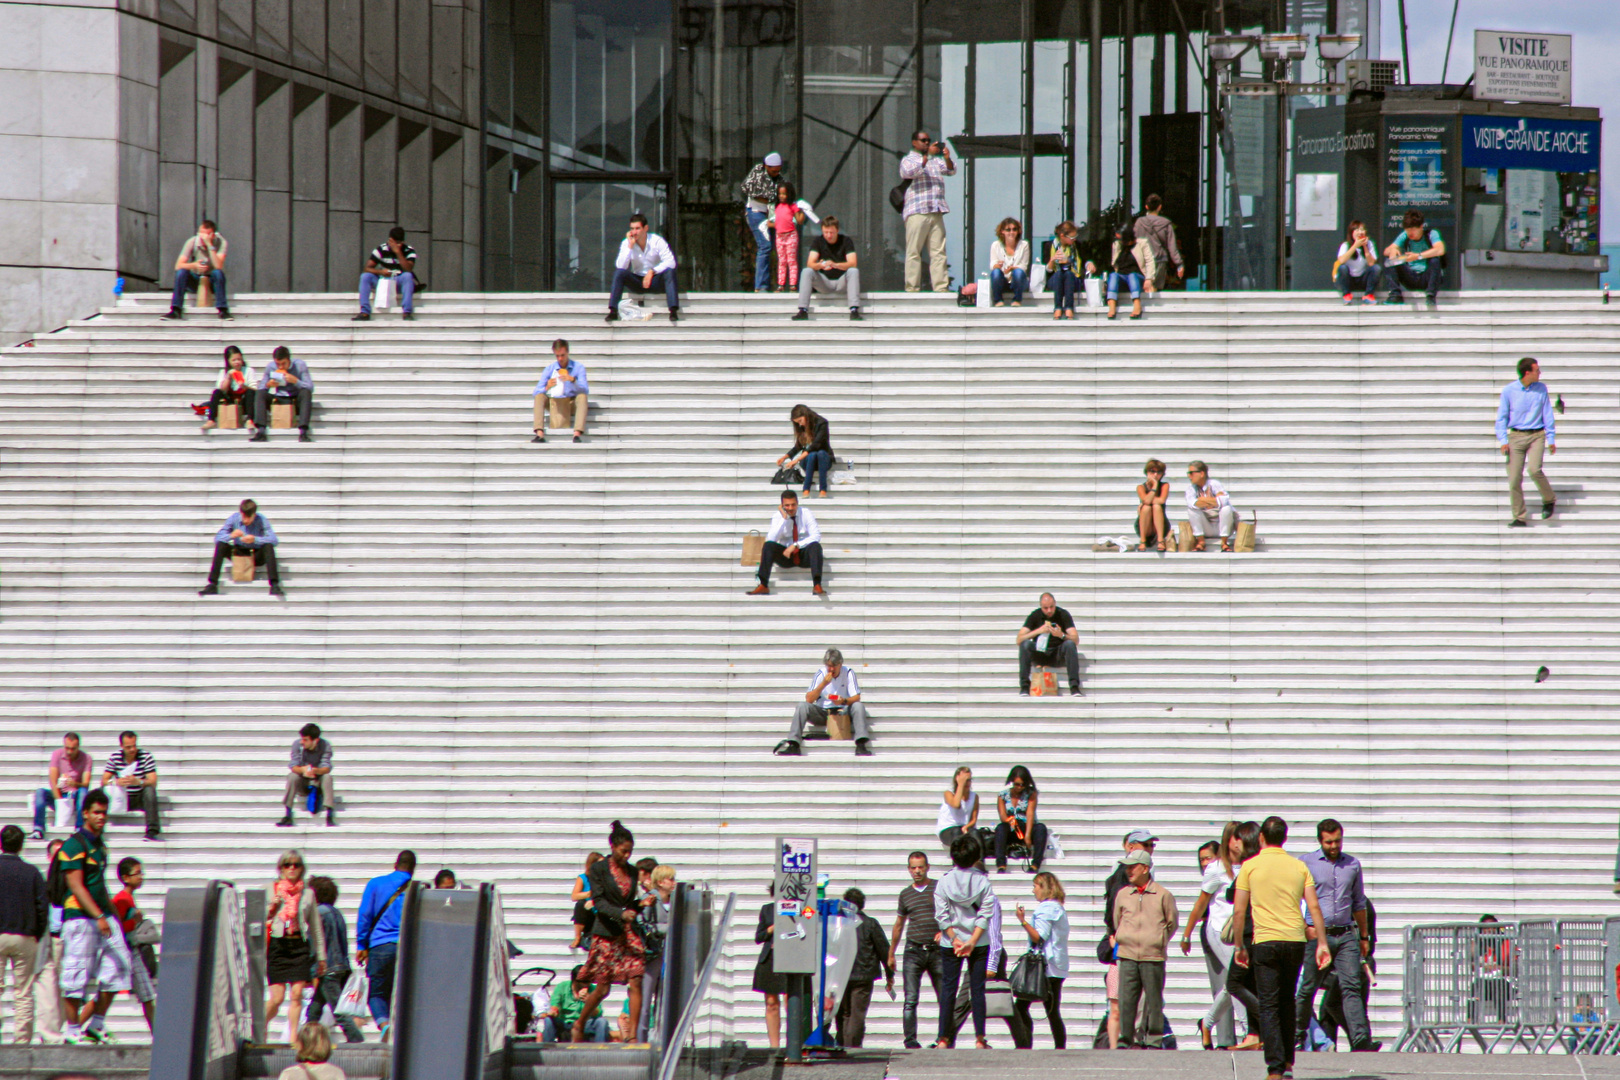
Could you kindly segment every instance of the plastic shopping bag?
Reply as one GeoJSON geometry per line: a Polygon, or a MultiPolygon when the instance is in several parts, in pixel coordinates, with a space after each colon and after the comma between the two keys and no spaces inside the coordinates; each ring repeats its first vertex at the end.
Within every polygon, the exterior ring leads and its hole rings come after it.
{"type": "Polygon", "coordinates": [[[1104,307],[1104,282],[1098,278],[1088,277],[1084,279],[1084,284],[1087,306],[1095,308],[1104,307]]]}
{"type": "Polygon", "coordinates": [[[344,986],[338,1002],[333,1011],[336,1016],[348,1016],[360,1018],[369,1017],[369,981],[364,969],[355,969],[351,973],[344,986]]]}
{"type": "Polygon", "coordinates": [[[107,785],[103,789],[108,798],[108,815],[125,814],[129,812],[129,790],[118,784],[114,783],[107,785]]]}
{"type": "Polygon", "coordinates": [[[78,800],[76,792],[66,793],[55,801],[55,809],[54,820],[55,828],[61,830],[74,830],[77,826],[77,814],[78,800]]]}
{"type": "Polygon", "coordinates": [[[652,318],[652,311],[638,303],[633,299],[626,297],[620,301],[618,313],[622,321],[641,321],[652,318]]]}

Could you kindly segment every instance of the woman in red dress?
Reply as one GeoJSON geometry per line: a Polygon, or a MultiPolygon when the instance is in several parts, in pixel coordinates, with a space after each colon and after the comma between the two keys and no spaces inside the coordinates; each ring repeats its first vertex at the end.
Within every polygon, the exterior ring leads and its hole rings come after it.
{"type": "Polygon", "coordinates": [[[610,856],[596,862],[587,873],[595,918],[588,957],[579,974],[579,981],[594,984],[572,1029],[572,1042],[586,1042],[582,1019],[593,1015],[614,984],[628,985],[630,1029],[636,1031],[642,1008],[642,976],[645,968],[644,943],[633,925],[643,906],[652,900],[637,901],[637,872],[631,862],[634,846],[633,835],[617,820],[612,821],[610,836],[610,856]]]}

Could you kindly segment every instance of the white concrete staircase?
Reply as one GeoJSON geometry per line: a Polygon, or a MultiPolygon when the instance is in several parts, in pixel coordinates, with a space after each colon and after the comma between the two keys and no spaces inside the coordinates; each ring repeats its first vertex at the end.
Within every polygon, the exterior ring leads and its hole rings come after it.
{"type": "MultiPolygon", "coordinates": [[[[778,832],[817,834],[836,889],[859,884],[886,927],[913,847],[938,854],[934,810],[956,764],[971,764],[991,800],[1011,764],[1029,765],[1068,857],[1050,866],[1068,886],[1076,968],[1064,1000],[1075,1046],[1101,1015],[1098,894],[1126,829],[1143,824],[1161,835],[1159,878],[1190,908],[1197,846],[1229,819],[1284,814],[1304,850],[1320,816],[1341,818],[1379,909],[1383,966],[1374,1015],[1386,1039],[1398,1029],[1401,924],[1447,918],[1608,913],[1620,788],[1615,464],[1620,463],[1619,312],[1587,297],[1498,294],[1446,299],[1438,309],[1343,309],[1333,297],[1187,294],[1151,304],[1143,321],[1053,323],[1044,308],[965,312],[931,296],[878,295],[857,324],[832,305],[795,324],[790,299],[693,294],[682,322],[605,326],[599,297],[427,294],[413,324],[389,314],[355,325],[347,296],[241,295],[228,325],[205,313],[168,325],[154,295],[3,353],[0,457],[0,783],[18,812],[64,730],[79,730],[99,765],[127,726],[158,756],[170,811],[163,845],[141,845],[137,825],[114,827],[112,852],[147,860],[149,911],[167,887],[216,877],[262,885],[289,844],[341,883],[351,922],[362,884],[408,845],[422,868],[500,882],[521,961],[567,966],[571,878],[617,816],[637,832],[639,850],[743,896],[721,998],[735,999],[734,1035],[763,1042],[751,931],[778,832]],[[829,597],[815,601],[804,573],[780,575],[771,598],[746,598],[739,538],[767,521],[790,406],[802,400],[827,416],[838,457],[855,459],[859,484],[812,503],[826,537],[829,597]],[[1129,532],[1143,460],[1166,459],[1176,479],[1199,456],[1259,521],[1260,551],[1248,556],[1093,554],[1095,538],[1129,532]],[[308,362],[317,384],[313,445],[280,431],[250,447],[244,431],[200,435],[186,403],[207,397],[224,343],[241,344],[257,371],[280,343],[308,362]],[[1555,519],[1510,531],[1501,460],[1490,437],[1497,393],[1521,355],[1535,355],[1567,408],[1548,470],[1561,499],[1555,519]],[[855,760],[848,744],[811,743],[803,760],[769,755],[828,644],[857,665],[874,721],[876,758],[855,760]],[[1076,617],[1085,664],[1085,698],[1016,698],[1014,631],[1045,589],[1076,617]],[[255,497],[280,534],[286,602],[241,585],[199,600],[213,532],[242,496],[255,497]],[[287,747],[306,720],[320,722],[336,745],[342,827],[275,829],[287,747]],[[558,335],[589,368],[593,407],[588,441],[529,446],[530,390],[558,335]]],[[[1170,976],[1171,1017],[1187,1046],[1208,997],[1201,959],[1177,954],[1170,976]]],[[[898,1045],[898,1006],[878,995],[871,1042],[898,1045]]],[[[1008,901],[1028,896],[1026,877],[995,879],[1008,901]]]]}

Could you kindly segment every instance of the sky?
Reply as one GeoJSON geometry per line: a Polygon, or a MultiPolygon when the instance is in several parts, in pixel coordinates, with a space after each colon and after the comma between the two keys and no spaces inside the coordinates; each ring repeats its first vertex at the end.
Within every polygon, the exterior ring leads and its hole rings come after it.
{"type": "MultiPolygon", "coordinates": [[[[1604,108],[1605,129],[1611,119],[1607,105],[1620,99],[1620,3],[1615,0],[1540,0],[1530,5],[1521,0],[1460,0],[1446,81],[1460,84],[1472,72],[1473,32],[1479,29],[1573,34],[1572,53],[1573,105],[1604,108]]],[[[1428,84],[1441,81],[1454,0],[1406,0],[1408,49],[1411,62],[1409,81],[1428,84]]],[[[1620,243],[1620,139],[1607,129],[1603,134],[1601,211],[1600,216],[1602,243],[1620,243]]],[[[1382,58],[1401,59],[1399,0],[1382,0],[1382,58]]]]}

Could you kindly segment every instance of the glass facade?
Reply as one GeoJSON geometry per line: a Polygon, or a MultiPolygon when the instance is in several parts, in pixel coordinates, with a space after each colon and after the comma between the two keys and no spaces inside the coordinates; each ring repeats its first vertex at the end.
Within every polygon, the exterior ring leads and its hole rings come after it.
{"type": "Polygon", "coordinates": [[[740,182],[768,152],[784,157],[783,179],[820,214],[834,214],[856,242],[868,290],[902,288],[905,226],[888,201],[913,129],[923,127],[952,144],[959,168],[946,184],[949,271],[957,286],[984,271],[997,222],[1014,216],[1037,249],[1062,219],[1087,225],[1100,241],[1114,220],[1160,192],[1196,278],[1211,223],[1237,222],[1238,244],[1225,244],[1216,268],[1253,281],[1273,259],[1269,169],[1277,146],[1275,112],[1237,102],[1212,126],[1203,50],[1206,35],[1227,30],[1362,30],[1378,0],[1022,0],[999,6],[964,0],[488,0],[486,7],[486,179],[484,266],[487,289],[602,290],[629,214],[639,210],[677,249],[683,290],[751,289],[755,242],[743,219],[740,182]]]}

